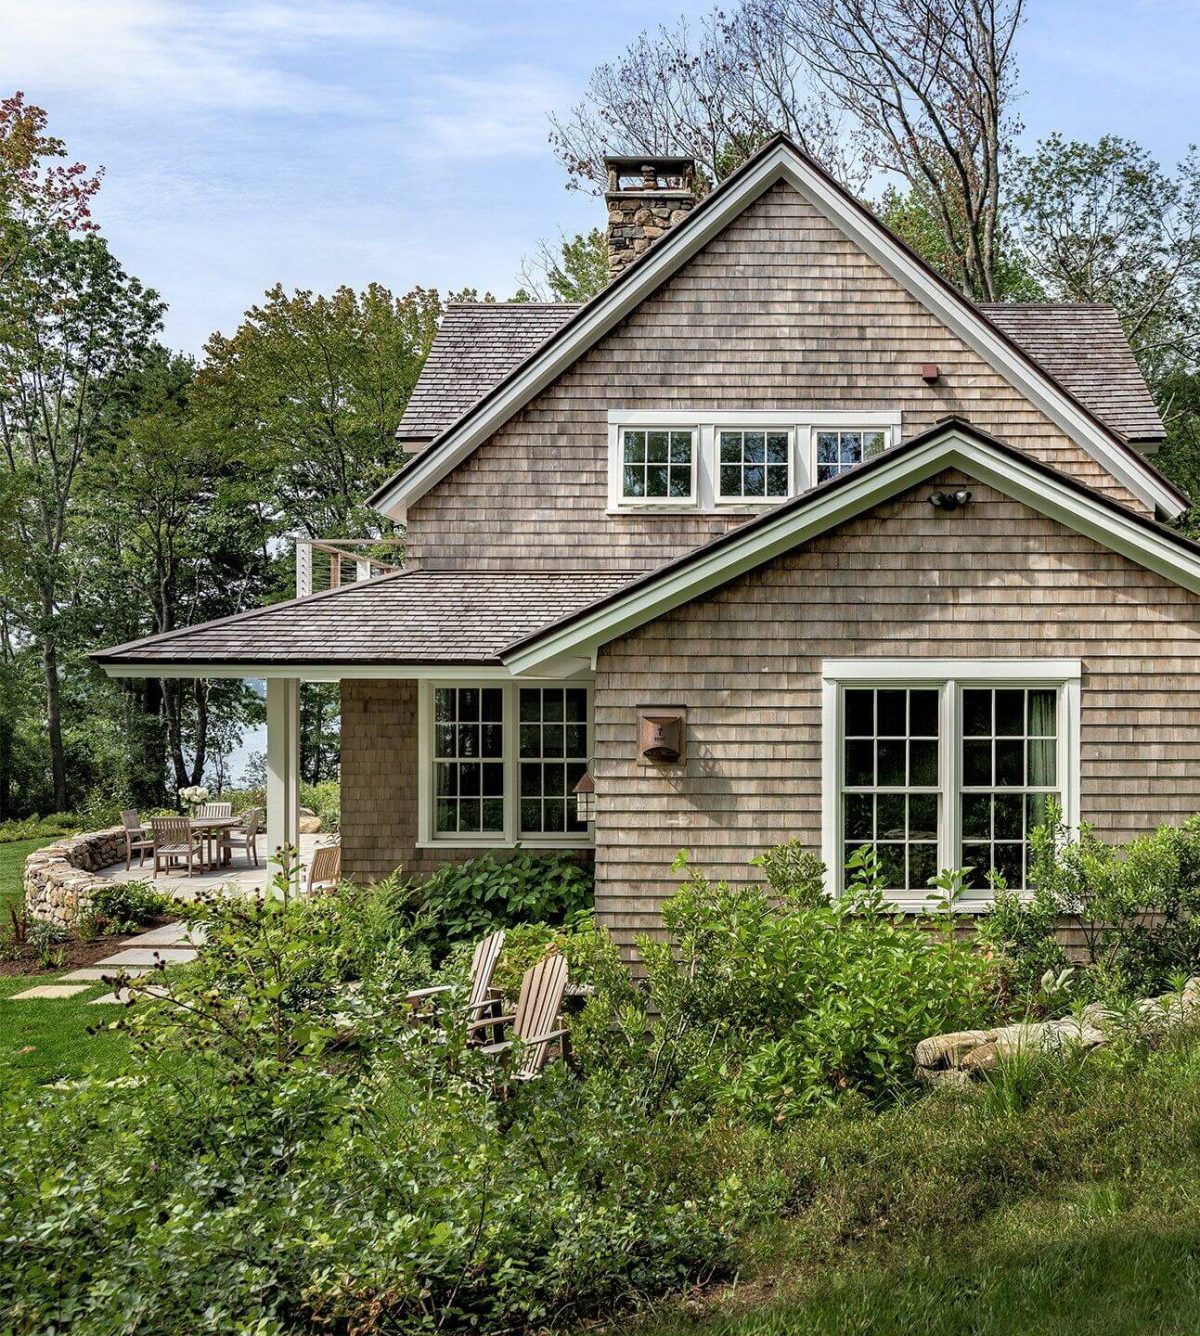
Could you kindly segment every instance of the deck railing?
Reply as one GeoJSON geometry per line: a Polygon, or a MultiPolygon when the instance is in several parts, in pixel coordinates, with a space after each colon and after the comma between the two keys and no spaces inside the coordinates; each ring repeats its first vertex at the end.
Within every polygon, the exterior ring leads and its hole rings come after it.
{"type": "Polygon", "coordinates": [[[404,539],[311,539],[297,537],[295,541],[296,573],[296,596],[301,597],[316,592],[366,580],[402,567],[404,539]]]}

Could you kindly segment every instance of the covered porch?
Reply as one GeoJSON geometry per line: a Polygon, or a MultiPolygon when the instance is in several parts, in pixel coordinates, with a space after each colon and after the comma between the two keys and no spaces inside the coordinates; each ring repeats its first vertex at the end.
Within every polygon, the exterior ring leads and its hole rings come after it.
{"type": "Polygon", "coordinates": [[[620,573],[464,572],[392,572],[285,603],[99,652],[95,658],[111,676],[264,679],[267,743],[266,852],[303,845],[300,833],[300,688],[305,681],[341,684],[342,869],[346,876],[376,879],[397,869],[420,876],[442,863],[504,848],[589,849],[593,842],[590,823],[579,816],[572,792],[588,771],[593,751],[591,664],[578,660],[535,676],[515,677],[500,657],[510,645],[612,593],[631,578],[620,573]]]}

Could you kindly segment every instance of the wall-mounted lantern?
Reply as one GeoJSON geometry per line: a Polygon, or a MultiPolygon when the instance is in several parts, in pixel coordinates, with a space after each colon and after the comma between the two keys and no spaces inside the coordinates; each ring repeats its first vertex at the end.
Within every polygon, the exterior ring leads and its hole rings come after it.
{"type": "Polygon", "coordinates": [[[971,501],[971,492],[967,490],[959,490],[951,492],[934,491],[928,498],[930,504],[935,508],[950,511],[965,507],[971,501]]]}
{"type": "Polygon", "coordinates": [[[645,763],[668,764],[678,764],[684,760],[686,710],[682,707],[645,706],[638,709],[638,759],[645,763]]]}
{"type": "Polygon", "coordinates": [[[596,800],[594,780],[589,767],[572,791],[575,801],[577,819],[583,822],[592,823],[596,818],[596,800]]]}

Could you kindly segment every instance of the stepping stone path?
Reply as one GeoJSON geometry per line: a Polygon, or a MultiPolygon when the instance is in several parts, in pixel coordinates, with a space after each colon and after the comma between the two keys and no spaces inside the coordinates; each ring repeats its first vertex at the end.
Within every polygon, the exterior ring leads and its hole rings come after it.
{"type": "MultiPolygon", "coordinates": [[[[10,997],[13,1001],[72,997],[93,987],[104,978],[121,972],[133,978],[149,973],[160,960],[167,965],[186,963],[196,958],[196,947],[204,942],[204,931],[180,921],[159,927],[133,937],[119,950],[97,961],[94,965],[74,970],[55,982],[37,985],[10,997]]],[[[126,989],[93,999],[92,1004],[126,1003],[129,995],[126,989]]],[[[157,997],[166,990],[151,984],[143,991],[157,997]]]]}
{"type": "Polygon", "coordinates": [[[35,986],[11,997],[13,1001],[55,998],[67,998],[88,990],[89,984],[44,984],[35,986]]]}

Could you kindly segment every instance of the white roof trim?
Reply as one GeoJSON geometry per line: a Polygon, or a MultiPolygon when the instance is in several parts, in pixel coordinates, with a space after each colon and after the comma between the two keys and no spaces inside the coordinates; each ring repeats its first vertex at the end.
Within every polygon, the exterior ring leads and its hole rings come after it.
{"type": "MultiPolygon", "coordinates": [[[[231,679],[296,679],[313,682],[333,682],[346,680],[512,681],[514,676],[507,667],[442,664],[315,665],[247,663],[237,665],[195,663],[114,663],[102,665],[104,672],[111,678],[231,679]]],[[[591,675],[581,671],[590,667],[585,661],[571,675],[591,675]]],[[[557,680],[564,675],[556,673],[553,678],[557,680]]]]}
{"type": "Polygon", "coordinates": [[[860,476],[805,504],[790,503],[774,520],[753,522],[743,538],[720,542],[710,551],[701,548],[694,556],[565,626],[503,655],[504,663],[516,674],[553,671],[557,662],[594,654],[600,646],[745,573],[948,468],[959,467],[970,476],[1196,593],[1200,593],[1200,556],[1128,514],[1022,460],[952,426],[915,447],[898,447],[892,457],[863,468],[860,476]]]}
{"type": "Polygon", "coordinates": [[[787,181],[927,308],[1145,504],[1175,517],[1184,509],[1173,491],[1147,466],[1121,446],[1062,389],[1030,363],[971,304],[942,285],[882,227],[787,143],[779,143],[754,162],[713,207],[697,210],[663,237],[627,280],[617,282],[582,309],[566,336],[555,340],[504,385],[502,390],[473,409],[387,486],[373,503],[378,510],[392,517],[429,490],[638,305],[760,195],[780,181],[787,181]]]}

